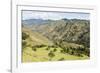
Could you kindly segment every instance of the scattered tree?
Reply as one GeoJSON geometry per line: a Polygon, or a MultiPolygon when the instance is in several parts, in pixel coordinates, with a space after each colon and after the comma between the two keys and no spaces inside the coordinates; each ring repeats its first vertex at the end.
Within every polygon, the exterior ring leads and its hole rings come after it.
{"type": "Polygon", "coordinates": [[[58,49],[54,48],[53,52],[56,52],[57,50],[58,49]]]}
{"type": "Polygon", "coordinates": [[[37,49],[36,48],[32,48],[33,51],[37,51],[37,49]]]}
{"type": "Polygon", "coordinates": [[[55,55],[51,50],[48,54],[48,55],[50,58],[51,61],[52,59],[55,55]]]}
{"type": "Polygon", "coordinates": [[[63,58],[61,58],[57,61],[62,61],[66,59],[63,58]]]}
{"type": "Polygon", "coordinates": [[[22,33],[22,40],[26,40],[29,36],[27,33],[23,32],[22,33]]]}

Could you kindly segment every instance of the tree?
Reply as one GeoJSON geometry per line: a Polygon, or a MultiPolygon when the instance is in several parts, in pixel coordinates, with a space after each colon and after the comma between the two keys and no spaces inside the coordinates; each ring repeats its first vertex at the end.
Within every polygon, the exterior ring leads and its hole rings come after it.
{"type": "Polygon", "coordinates": [[[53,51],[56,52],[57,50],[55,47],[53,51]]]}
{"type": "Polygon", "coordinates": [[[47,45],[46,50],[50,50],[50,46],[48,46],[47,45]]]}
{"type": "Polygon", "coordinates": [[[66,51],[66,53],[69,53],[69,48],[67,48],[66,51]]]}
{"type": "Polygon", "coordinates": [[[84,54],[88,56],[89,58],[90,56],[90,49],[88,48],[86,48],[84,52],[84,54]]]}
{"type": "Polygon", "coordinates": [[[32,48],[33,51],[37,51],[37,49],[36,48],[32,48]]]}
{"type": "Polygon", "coordinates": [[[61,58],[57,61],[62,61],[66,59],[63,58],[61,58]]]}
{"type": "Polygon", "coordinates": [[[37,51],[36,46],[32,46],[32,50],[35,51],[37,51]]]}
{"type": "Polygon", "coordinates": [[[62,50],[60,50],[61,53],[65,53],[64,52],[63,48],[62,50]]]}
{"type": "Polygon", "coordinates": [[[50,62],[52,59],[55,55],[51,50],[48,54],[49,58],[50,56],[50,62]]]}
{"type": "Polygon", "coordinates": [[[30,36],[27,34],[28,33],[22,32],[22,40],[24,40],[28,38],[30,36]]]}

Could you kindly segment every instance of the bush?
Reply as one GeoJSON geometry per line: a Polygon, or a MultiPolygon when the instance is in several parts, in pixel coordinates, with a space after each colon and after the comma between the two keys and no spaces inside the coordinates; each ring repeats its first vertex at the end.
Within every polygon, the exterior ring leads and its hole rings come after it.
{"type": "Polygon", "coordinates": [[[48,53],[48,56],[52,58],[53,57],[56,55],[51,51],[48,53]]]}
{"type": "Polygon", "coordinates": [[[56,47],[53,51],[54,52],[58,51],[57,50],[56,47]]]}
{"type": "Polygon", "coordinates": [[[61,53],[64,53],[64,50],[60,50],[61,53]]]}
{"type": "Polygon", "coordinates": [[[33,50],[36,51],[37,51],[35,47],[33,50]]]}
{"type": "Polygon", "coordinates": [[[47,45],[46,50],[50,50],[50,46],[48,46],[47,45]]]}
{"type": "Polygon", "coordinates": [[[67,49],[63,48],[63,49],[59,51],[62,53],[67,53],[67,49]]]}
{"type": "Polygon", "coordinates": [[[66,49],[63,49],[64,53],[66,53],[66,49]]]}
{"type": "Polygon", "coordinates": [[[51,49],[47,47],[46,50],[47,50],[51,49]]]}
{"type": "Polygon", "coordinates": [[[24,40],[28,38],[30,36],[27,34],[28,33],[22,32],[22,40],[24,40]]]}
{"type": "Polygon", "coordinates": [[[66,51],[66,53],[69,53],[69,48],[67,48],[66,51]]]}
{"type": "Polygon", "coordinates": [[[74,55],[74,52],[72,50],[71,55],[74,55]]]}
{"type": "Polygon", "coordinates": [[[41,48],[42,47],[46,47],[46,45],[40,45],[37,47],[41,48]]]}
{"type": "Polygon", "coordinates": [[[82,54],[78,53],[77,56],[82,57],[82,54]]]}
{"type": "Polygon", "coordinates": [[[37,49],[36,48],[32,48],[33,51],[37,51],[37,49]]]}
{"type": "Polygon", "coordinates": [[[90,49],[86,48],[84,52],[84,54],[88,56],[89,58],[90,56],[90,49]]]}
{"type": "Polygon", "coordinates": [[[63,58],[61,58],[57,61],[62,61],[66,59],[63,58]]]}

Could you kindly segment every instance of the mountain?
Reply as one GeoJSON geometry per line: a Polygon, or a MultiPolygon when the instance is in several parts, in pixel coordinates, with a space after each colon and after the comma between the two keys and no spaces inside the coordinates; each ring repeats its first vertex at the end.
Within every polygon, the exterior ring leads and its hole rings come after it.
{"type": "MultiPolygon", "coordinates": [[[[89,48],[90,46],[90,24],[89,20],[72,19],[66,19],[64,18],[60,20],[48,20],[36,19],[26,20],[25,19],[24,24],[28,24],[28,26],[33,32],[35,31],[41,34],[50,40],[54,42],[56,41],[57,43],[58,41],[63,42],[75,43],[77,44],[84,45],[84,46],[89,48]]],[[[24,26],[28,27],[25,25],[24,25],[24,26]]]]}
{"type": "Polygon", "coordinates": [[[37,19],[28,19],[26,20],[22,20],[22,24],[26,25],[24,24],[28,25],[37,24],[35,25],[46,24],[51,20],[49,20],[37,19]]]}
{"type": "Polygon", "coordinates": [[[35,19],[23,20],[22,23],[22,56],[22,61],[25,62],[29,62],[50,61],[67,60],[76,60],[85,59],[89,59],[90,55],[90,21],[88,20],[72,19],[68,19],[62,18],[64,19],[56,20],[51,20],[35,19]]]}

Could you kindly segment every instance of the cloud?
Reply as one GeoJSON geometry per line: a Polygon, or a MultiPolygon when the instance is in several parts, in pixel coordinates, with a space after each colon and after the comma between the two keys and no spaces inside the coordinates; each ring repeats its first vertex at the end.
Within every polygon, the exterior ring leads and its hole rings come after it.
{"type": "Polygon", "coordinates": [[[67,12],[61,12],[63,13],[59,12],[47,12],[43,11],[45,12],[39,11],[23,11],[22,14],[23,15],[22,19],[49,19],[56,20],[64,18],[71,19],[75,19],[73,18],[80,19],[89,19],[90,14],[88,13],[81,13],[67,12]]]}

